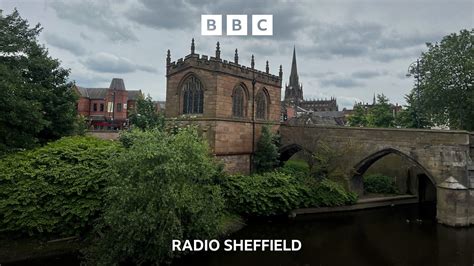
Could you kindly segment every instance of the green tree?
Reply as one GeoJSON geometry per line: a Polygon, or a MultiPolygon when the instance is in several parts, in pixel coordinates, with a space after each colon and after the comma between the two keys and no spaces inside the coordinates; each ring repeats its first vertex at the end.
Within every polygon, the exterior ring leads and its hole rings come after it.
{"type": "Polygon", "coordinates": [[[393,127],[394,119],[389,101],[389,99],[383,94],[379,94],[377,97],[377,102],[374,106],[369,109],[367,116],[367,125],[370,127],[393,127]]]}
{"type": "Polygon", "coordinates": [[[71,133],[74,129],[74,123],[76,116],[75,104],[77,99],[67,83],[69,71],[61,67],[59,61],[50,57],[46,48],[39,44],[37,38],[42,29],[39,24],[31,28],[26,20],[22,19],[16,9],[9,15],[4,15],[0,9],[0,153],[20,148],[30,148],[39,143],[43,143],[71,133]]]}
{"type": "Polygon", "coordinates": [[[199,136],[195,128],[183,128],[173,135],[157,129],[145,130],[134,130],[126,133],[134,136],[126,139],[133,139],[126,150],[112,162],[110,186],[107,192],[105,211],[95,230],[96,236],[92,241],[92,245],[86,252],[87,259],[94,265],[113,265],[122,263],[141,264],[148,262],[159,264],[172,257],[171,244],[173,239],[181,240],[190,239],[207,239],[216,237],[223,212],[224,202],[219,185],[214,185],[221,170],[214,160],[207,145],[199,136]]]}
{"type": "Polygon", "coordinates": [[[412,92],[405,96],[407,103],[403,110],[399,112],[395,120],[395,125],[406,128],[425,128],[431,125],[430,121],[428,120],[423,112],[417,104],[414,96],[412,92]]]}
{"type": "Polygon", "coordinates": [[[439,43],[427,43],[428,51],[421,54],[418,67],[412,68],[412,73],[417,81],[413,90],[414,95],[421,108],[431,122],[437,125],[447,125],[454,129],[474,130],[474,91],[473,84],[474,62],[474,30],[461,30],[458,34],[454,33],[444,37],[439,43]]]}
{"type": "Polygon", "coordinates": [[[279,161],[278,159],[279,157],[278,146],[277,148],[276,142],[279,137],[272,133],[270,127],[266,125],[262,127],[262,133],[260,138],[257,144],[257,148],[253,158],[256,171],[259,172],[263,172],[272,170],[278,165],[279,161]]]}
{"type": "Polygon", "coordinates": [[[137,101],[135,108],[130,111],[129,119],[132,126],[137,127],[141,129],[148,129],[157,127],[162,128],[164,127],[164,120],[163,116],[157,113],[156,110],[155,105],[150,95],[149,94],[146,98],[142,96],[144,95],[140,95],[137,101]]]}
{"type": "Polygon", "coordinates": [[[359,127],[363,126],[367,126],[368,121],[367,120],[367,113],[364,107],[361,103],[357,103],[354,107],[354,109],[353,113],[349,116],[348,121],[350,126],[359,127]]]}

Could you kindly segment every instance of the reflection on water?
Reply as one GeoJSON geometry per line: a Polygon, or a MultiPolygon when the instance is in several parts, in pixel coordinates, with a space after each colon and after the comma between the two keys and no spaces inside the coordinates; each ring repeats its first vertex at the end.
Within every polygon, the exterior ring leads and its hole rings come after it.
{"type": "Polygon", "coordinates": [[[300,252],[218,252],[198,253],[175,261],[174,266],[191,265],[231,266],[243,265],[247,266],[258,265],[371,265],[379,266],[384,265],[437,265],[442,266],[449,265],[472,266],[474,262],[474,228],[451,228],[435,223],[435,205],[426,205],[422,207],[414,205],[389,208],[376,209],[352,212],[299,216],[295,221],[254,222],[228,238],[247,239],[298,239],[302,241],[303,246],[300,252]]]}
{"type": "MultiPolygon", "coordinates": [[[[380,266],[389,265],[433,265],[444,266],[449,265],[474,266],[474,227],[466,228],[452,228],[437,224],[435,220],[435,205],[420,206],[416,205],[389,208],[384,208],[351,212],[298,216],[296,220],[264,221],[251,222],[243,229],[227,238],[232,239],[296,239],[301,240],[303,246],[301,250],[297,252],[199,252],[174,261],[173,266],[204,265],[214,266],[291,265],[319,266],[330,265],[368,265],[380,266]]],[[[20,263],[14,265],[79,265],[77,257],[72,255],[65,256],[20,263]]]]}

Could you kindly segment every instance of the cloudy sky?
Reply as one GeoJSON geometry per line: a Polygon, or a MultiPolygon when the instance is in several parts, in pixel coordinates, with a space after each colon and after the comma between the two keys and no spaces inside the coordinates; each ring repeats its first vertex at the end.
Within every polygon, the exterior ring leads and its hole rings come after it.
{"type": "Polygon", "coordinates": [[[180,0],[138,0],[54,1],[48,0],[24,1],[0,0],[0,9],[8,14],[15,8],[32,24],[41,23],[44,29],[40,37],[52,56],[61,60],[64,66],[71,69],[70,78],[79,85],[89,87],[107,87],[113,77],[122,77],[128,89],[140,89],[157,100],[164,100],[166,87],[165,68],[166,51],[170,48],[173,61],[189,54],[190,40],[194,37],[196,41],[196,53],[214,55],[215,43],[220,40],[223,59],[232,60],[235,48],[239,49],[239,63],[249,65],[251,54],[255,54],[256,68],[264,70],[266,60],[270,61],[270,72],[278,75],[278,65],[283,65],[284,83],[288,81],[293,46],[296,45],[299,76],[307,99],[336,96],[340,107],[351,107],[355,101],[371,101],[374,93],[384,93],[395,103],[404,104],[404,96],[411,88],[413,81],[405,76],[408,67],[425,49],[425,43],[438,41],[447,34],[474,27],[474,0],[384,0],[344,1],[340,0],[324,1],[264,1],[206,0],[202,1],[180,0]],[[274,14],[274,35],[270,37],[254,36],[201,36],[200,27],[201,14],[274,14]]]}

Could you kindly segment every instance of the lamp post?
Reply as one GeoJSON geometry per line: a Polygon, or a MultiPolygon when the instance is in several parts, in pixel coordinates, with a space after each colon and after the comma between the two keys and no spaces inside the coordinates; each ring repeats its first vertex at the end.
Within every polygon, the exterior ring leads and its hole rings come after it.
{"type": "Polygon", "coordinates": [[[421,126],[419,115],[419,111],[420,91],[420,86],[421,82],[420,77],[420,61],[418,58],[417,60],[411,63],[408,68],[406,76],[411,77],[413,73],[415,80],[415,92],[416,102],[414,108],[417,128],[420,128],[421,126]]]}

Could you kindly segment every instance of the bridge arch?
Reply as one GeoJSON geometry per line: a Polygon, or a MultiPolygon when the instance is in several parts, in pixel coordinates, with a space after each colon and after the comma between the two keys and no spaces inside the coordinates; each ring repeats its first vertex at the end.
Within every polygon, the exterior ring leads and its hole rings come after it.
{"type": "Polygon", "coordinates": [[[395,154],[407,160],[415,165],[421,169],[422,171],[431,182],[436,189],[436,180],[433,176],[432,173],[417,160],[411,156],[395,148],[385,148],[375,152],[366,157],[357,163],[353,168],[355,172],[352,179],[351,184],[353,190],[359,194],[363,194],[363,181],[362,179],[365,172],[376,162],[382,158],[390,154],[395,154]]]}
{"type": "Polygon", "coordinates": [[[283,163],[287,161],[295,154],[300,151],[304,151],[309,153],[311,154],[313,153],[309,150],[298,144],[292,143],[294,144],[287,145],[279,149],[280,156],[279,159],[282,165],[283,163]]]}

